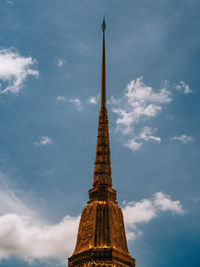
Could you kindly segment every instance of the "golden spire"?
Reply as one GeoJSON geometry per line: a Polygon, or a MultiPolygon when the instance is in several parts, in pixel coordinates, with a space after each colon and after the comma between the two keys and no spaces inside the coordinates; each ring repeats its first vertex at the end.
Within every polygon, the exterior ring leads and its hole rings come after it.
{"type": "Polygon", "coordinates": [[[93,186],[95,187],[101,184],[106,185],[110,187],[112,187],[111,171],[110,154],[109,137],[108,125],[108,121],[106,105],[106,80],[105,47],[105,30],[106,26],[105,21],[105,17],[103,20],[102,27],[103,32],[102,55],[102,62],[101,85],[101,107],[99,116],[98,133],[97,137],[96,154],[94,172],[93,186]]]}
{"type": "Polygon", "coordinates": [[[94,169],[93,188],[89,190],[89,200],[83,210],[81,216],[78,232],[76,245],[74,253],[69,259],[69,267],[83,267],[90,266],[94,267],[101,266],[108,266],[112,267],[116,266],[125,267],[135,267],[135,260],[130,255],[128,251],[124,226],[122,210],[118,205],[116,201],[116,190],[112,188],[110,154],[109,139],[108,122],[106,104],[106,92],[105,57],[105,37],[104,35],[106,24],[104,19],[103,21],[102,27],[103,33],[102,63],[101,86],[101,105],[99,117],[96,151],[95,165],[94,169]]]}
{"type": "Polygon", "coordinates": [[[106,107],[106,70],[105,53],[105,32],[106,26],[105,21],[105,17],[104,17],[102,25],[103,35],[102,52],[102,65],[101,82],[101,107],[106,107]]]}

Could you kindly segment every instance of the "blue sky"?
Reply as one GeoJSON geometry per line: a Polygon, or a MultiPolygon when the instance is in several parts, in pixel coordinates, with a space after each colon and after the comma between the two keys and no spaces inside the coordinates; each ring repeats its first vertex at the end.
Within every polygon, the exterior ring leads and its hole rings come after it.
{"type": "Polygon", "coordinates": [[[123,210],[129,249],[138,267],[176,266],[189,267],[199,267],[200,226],[200,171],[199,167],[200,153],[200,111],[199,98],[200,40],[199,1],[195,0],[186,1],[118,0],[37,0],[33,1],[19,0],[0,0],[0,179],[0,266],[5,267],[17,266],[24,267],[65,266],[67,257],[73,252],[80,212],[88,200],[88,191],[91,187],[94,161],[99,107],[102,33],[100,27],[104,14],[107,22],[106,36],[107,90],[113,184],[118,193],[118,201],[123,210]]]}

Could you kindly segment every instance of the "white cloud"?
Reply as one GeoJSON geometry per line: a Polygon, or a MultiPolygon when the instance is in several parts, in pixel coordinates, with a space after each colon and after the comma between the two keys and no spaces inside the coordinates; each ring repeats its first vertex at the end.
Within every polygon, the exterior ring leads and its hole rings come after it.
{"type": "Polygon", "coordinates": [[[75,106],[78,111],[82,111],[83,107],[81,100],[79,98],[69,99],[65,97],[67,96],[57,96],[56,100],[60,102],[69,102],[75,105],[75,106]]]}
{"type": "Polygon", "coordinates": [[[170,196],[161,192],[156,192],[158,193],[155,193],[153,198],[153,202],[156,208],[157,209],[163,211],[171,211],[174,215],[175,213],[179,214],[183,214],[184,212],[182,207],[180,201],[172,201],[170,196]]]}
{"type": "Polygon", "coordinates": [[[118,131],[119,130],[124,134],[131,134],[133,130],[134,125],[140,121],[151,117],[155,117],[161,111],[164,104],[167,104],[172,101],[171,96],[170,98],[171,92],[164,87],[158,92],[154,92],[152,87],[145,85],[142,80],[144,78],[140,77],[135,80],[133,80],[126,86],[125,93],[121,101],[114,100],[116,101],[110,101],[116,106],[111,110],[118,115],[116,122],[118,131]]]}
{"type": "MultiPolygon", "coordinates": [[[[55,258],[62,261],[72,254],[75,244],[76,236],[80,217],[65,216],[63,220],[55,224],[52,224],[48,222],[37,213],[32,207],[28,206],[19,198],[15,192],[16,189],[10,187],[5,177],[1,172],[0,174],[0,260],[9,258],[15,256],[22,258],[30,262],[36,259],[50,259],[55,258]]],[[[24,194],[20,189],[20,197],[24,194]]]]}
{"type": "Polygon", "coordinates": [[[65,60],[61,59],[59,59],[58,62],[58,67],[62,68],[61,67],[67,62],[65,60]]]}
{"type": "Polygon", "coordinates": [[[194,138],[190,136],[188,136],[184,134],[182,134],[182,135],[178,137],[174,137],[169,140],[173,140],[171,141],[176,140],[183,142],[181,143],[186,144],[190,142],[194,141],[194,138]]]}
{"type": "Polygon", "coordinates": [[[143,77],[140,77],[135,80],[133,80],[127,85],[126,90],[126,94],[128,101],[132,106],[135,100],[136,101],[142,101],[142,103],[145,102],[149,102],[161,104],[162,103],[169,103],[171,100],[170,95],[171,93],[165,88],[163,88],[159,91],[161,92],[154,92],[152,87],[148,86],[145,85],[142,80],[143,80],[143,77]]]}
{"type": "Polygon", "coordinates": [[[65,102],[67,101],[67,98],[64,96],[57,96],[56,100],[58,101],[65,102]]]}
{"type": "Polygon", "coordinates": [[[53,143],[52,142],[51,138],[50,138],[47,136],[42,136],[40,140],[41,141],[35,142],[34,143],[34,144],[39,146],[40,145],[44,146],[45,145],[53,143]]]}
{"type": "Polygon", "coordinates": [[[124,144],[124,146],[129,148],[133,151],[138,151],[140,149],[144,142],[153,141],[160,143],[161,142],[161,138],[157,136],[153,135],[157,130],[158,129],[153,129],[147,126],[145,126],[140,132],[139,134],[134,133],[134,138],[130,139],[127,140],[124,144]]]}
{"type": "Polygon", "coordinates": [[[178,83],[180,84],[175,85],[175,89],[179,91],[180,90],[181,90],[185,93],[183,94],[189,94],[194,92],[190,89],[190,86],[183,81],[182,80],[178,83]]]}
{"type": "Polygon", "coordinates": [[[161,192],[158,192],[153,195],[153,197],[148,199],[144,199],[138,202],[134,202],[134,201],[126,203],[125,204],[123,211],[125,223],[127,234],[127,239],[131,239],[135,238],[142,233],[139,229],[138,231],[138,225],[141,224],[148,223],[155,218],[161,213],[159,212],[169,211],[173,213],[171,214],[184,214],[184,211],[180,201],[176,200],[176,201],[171,200],[170,196],[161,192]]]}
{"type": "Polygon", "coordinates": [[[95,97],[96,96],[91,96],[89,99],[89,103],[95,105],[99,104],[98,103],[99,97],[100,99],[100,94],[99,94],[95,97]]]}
{"type": "Polygon", "coordinates": [[[74,99],[70,99],[69,102],[73,103],[76,107],[78,111],[82,111],[83,107],[80,99],[76,98],[74,99]]]}
{"type": "Polygon", "coordinates": [[[145,126],[140,133],[138,137],[140,139],[142,139],[146,141],[152,140],[157,142],[159,143],[161,142],[161,138],[153,135],[156,131],[158,129],[154,129],[154,130],[151,128],[147,126],[145,126]]]}
{"type": "Polygon", "coordinates": [[[8,93],[6,92],[18,93],[23,86],[23,84],[25,81],[28,75],[32,75],[37,77],[40,73],[36,70],[34,70],[30,67],[35,63],[35,60],[30,57],[26,57],[20,56],[18,52],[13,49],[2,49],[0,52],[0,87],[4,88],[2,89],[1,93],[8,93]]]}
{"type": "MultiPolygon", "coordinates": [[[[145,125],[151,119],[155,117],[162,111],[164,107],[172,101],[172,94],[169,89],[170,84],[168,80],[164,82],[162,88],[158,91],[156,91],[150,86],[145,85],[143,81],[143,77],[140,77],[135,80],[130,81],[127,85],[124,92],[123,96],[117,99],[117,98],[112,97],[110,102],[112,106],[112,111],[117,115],[116,120],[116,128],[117,132],[121,132],[123,136],[123,142],[124,146],[128,147],[133,151],[137,151],[143,146],[144,142],[153,141],[160,143],[162,138],[154,135],[157,130],[145,125]]],[[[193,93],[188,84],[181,80],[179,84],[174,87],[178,90],[182,90],[186,94],[193,93]]],[[[194,140],[193,138],[185,135],[178,137],[174,137],[170,140],[181,140],[184,144],[194,140]]]]}
{"type": "Polygon", "coordinates": [[[6,0],[6,3],[12,5],[14,5],[13,1],[10,0],[6,0]]]}
{"type": "Polygon", "coordinates": [[[54,225],[41,223],[36,224],[32,224],[32,221],[30,217],[20,216],[16,214],[7,214],[0,217],[0,258],[3,259],[9,258],[13,256],[17,256],[26,260],[49,258],[57,258],[62,260],[68,256],[70,256],[75,246],[75,237],[77,233],[78,225],[79,221],[79,217],[75,217],[67,216],[60,222],[54,225]]]}
{"type": "Polygon", "coordinates": [[[133,151],[135,151],[139,150],[142,145],[142,143],[140,143],[134,140],[135,139],[132,139],[128,140],[128,141],[124,143],[124,147],[125,146],[129,148],[133,151]]]}

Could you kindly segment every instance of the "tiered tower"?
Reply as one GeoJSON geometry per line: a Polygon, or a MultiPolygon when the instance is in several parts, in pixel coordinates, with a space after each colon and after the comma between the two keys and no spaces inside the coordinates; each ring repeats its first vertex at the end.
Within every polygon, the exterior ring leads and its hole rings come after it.
{"type": "Polygon", "coordinates": [[[79,227],[76,246],[74,253],[69,259],[69,267],[89,266],[94,267],[105,267],[118,266],[129,267],[127,266],[135,267],[135,260],[130,255],[128,251],[124,226],[123,215],[121,210],[116,201],[116,191],[112,187],[110,152],[109,140],[108,121],[106,103],[106,74],[105,51],[105,31],[106,25],[104,19],[102,26],[103,34],[102,63],[101,86],[101,105],[99,117],[95,162],[93,180],[93,188],[89,190],[89,200],[82,212],[79,227]]]}

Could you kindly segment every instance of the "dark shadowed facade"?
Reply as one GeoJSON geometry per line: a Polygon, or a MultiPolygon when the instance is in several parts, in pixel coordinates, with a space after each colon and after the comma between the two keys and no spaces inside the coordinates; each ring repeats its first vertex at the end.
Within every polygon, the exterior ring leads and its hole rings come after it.
{"type": "Polygon", "coordinates": [[[135,260],[130,255],[128,251],[122,211],[118,205],[116,199],[116,190],[112,188],[110,153],[109,138],[108,121],[106,105],[106,76],[105,53],[105,22],[104,20],[102,25],[103,35],[102,62],[101,87],[101,107],[99,117],[95,163],[93,181],[93,188],[89,190],[89,200],[82,212],[79,227],[76,246],[74,253],[69,259],[69,267],[77,266],[108,266],[130,266],[135,267],[135,260]]]}

